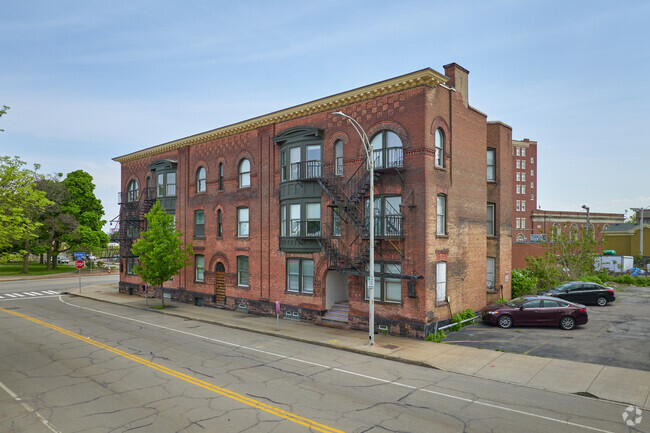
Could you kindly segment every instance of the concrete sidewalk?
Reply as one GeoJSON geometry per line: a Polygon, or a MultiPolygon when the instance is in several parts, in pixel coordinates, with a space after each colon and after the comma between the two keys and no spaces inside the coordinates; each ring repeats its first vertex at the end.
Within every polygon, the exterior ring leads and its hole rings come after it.
{"type": "MultiPolygon", "coordinates": [[[[294,321],[281,319],[277,330],[276,317],[265,317],[215,308],[201,307],[166,300],[167,309],[161,310],[150,308],[150,311],[248,331],[253,327],[255,332],[354,352],[439,369],[445,371],[564,393],[592,396],[601,399],[633,405],[650,411],[650,372],[630,369],[508,353],[418,340],[412,338],[376,335],[374,346],[369,346],[367,331],[343,330],[294,321]]],[[[118,293],[117,283],[85,286],[82,293],[70,292],[73,295],[142,309],[146,308],[145,298],[118,293]]],[[[160,299],[149,299],[149,306],[160,305],[160,299]]]]}

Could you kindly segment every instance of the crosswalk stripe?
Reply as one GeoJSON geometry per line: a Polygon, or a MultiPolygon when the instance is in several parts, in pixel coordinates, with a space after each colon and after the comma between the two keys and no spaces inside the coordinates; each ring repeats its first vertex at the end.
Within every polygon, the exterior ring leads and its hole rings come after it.
{"type": "Polygon", "coordinates": [[[23,292],[27,295],[32,296],[41,296],[42,294],[43,293],[33,292],[23,292]]]}
{"type": "Polygon", "coordinates": [[[16,297],[18,297],[12,294],[7,294],[5,295],[12,298],[16,297]]]}
{"type": "Polygon", "coordinates": [[[61,293],[57,291],[47,290],[42,292],[48,294],[53,294],[57,295],[61,293]]]}
{"type": "Polygon", "coordinates": [[[14,293],[12,294],[16,297],[24,297],[26,296],[20,293],[14,293]]]}

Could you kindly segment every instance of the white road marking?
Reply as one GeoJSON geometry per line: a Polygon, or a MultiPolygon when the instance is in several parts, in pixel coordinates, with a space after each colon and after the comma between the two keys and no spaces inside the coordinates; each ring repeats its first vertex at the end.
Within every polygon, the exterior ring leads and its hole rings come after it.
{"type": "Polygon", "coordinates": [[[363,374],[293,357],[222,340],[207,337],[185,331],[151,323],[95,309],[72,304],[64,301],[62,296],[59,296],[59,300],[66,305],[114,317],[190,336],[204,340],[244,350],[261,353],[282,359],[290,360],[296,362],[316,366],[333,371],[365,378],[374,381],[393,385],[423,392],[447,398],[489,407],[553,422],[565,425],[603,433],[613,433],[613,432],[581,424],[524,411],[511,408],[497,404],[466,398],[413,386],[397,382],[363,374]]]}
{"type": "Polygon", "coordinates": [[[0,387],[5,390],[8,394],[23,406],[27,411],[35,414],[44,425],[54,433],[63,433],[59,430],[51,423],[38,412],[33,409],[30,405],[22,401],[23,400],[19,397],[3,383],[0,380],[0,387]]]}

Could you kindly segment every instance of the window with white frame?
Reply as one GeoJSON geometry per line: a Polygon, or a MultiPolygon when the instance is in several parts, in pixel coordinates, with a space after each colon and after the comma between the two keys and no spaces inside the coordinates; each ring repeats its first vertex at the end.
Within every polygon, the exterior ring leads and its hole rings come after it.
{"type": "Polygon", "coordinates": [[[521,189],[520,185],[516,185],[516,193],[519,194],[521,193],[521,189]]]}
{"type": "Polygon", "coordinates": [[[521,160],[521,168],[524,169],[526,168],[526,162],[525,160],[521,160]]]}
{"type": "Polygon", "coordinates": [[[522,148],[521,152],[521,156],[524,156],[525,158],[526,154],[526,148],[522,148]]]}
{"type": "Polygon", "coordinates": [[[198,282],[203,282],[204,280],[204,272],[205,268],[204,255],[196,255],[194,256],[195,260],[195,281],[198,282]]]}
{"type": "Polygon", "coordinates": [[[132,180],[128,183],[127,190],[127,201],[130,202],[137,201],[139,198],[139,188],[137,180],[132,180]]]}
{"type": "Polygon", "coordinates": [[[371,144],[373,148],[375,168],[403,167],[403,149],[401,140],[395,132],[388,130],[383,130],[373,137],[371,141],[371,144]]]}
{"type": "Polygon", "coordinates": [[[515,147],[516,156],[520,156],[521,151],[519,147],[515,147]]]}
{"type": "Polygon", "coordinates": [[[526,180],[526,174],[527,173],[523,172],[521,174],[521,181],[525,182],[526,180]]]}
{"type": "Polygon", "coordinates": [[[176,172],[164,172],[156,174],[157,197],[172,197],[176,196],[176,172]]]}
{"type": "Polygon", "coordinates": [[[526,194],[526,187],[525,185],[521,185],[521,194],[526,194]]]}
{"type": "Polygon", "coordinates": [[[340,211],[338,207],[333,207],[332,210],[332,236],[338,237],[342,236],[342,217],[341,219],[340,211]]]}
{"type": "Polygon", "coordinates": [[[486,283],[488,291],[495,291],[495,267],[496,259],[493,257],[487,257],[486,270],[486,283]]]}
{"type": "Polygon", "coordinates": [[[204,228],[205,226],[205,220],[204,211],[202,210],[199,210],[195,211],[195,218],[194,237],[197,238],[203,238],[205,234],[204,228]]]}
{"type": "Polygon", "coordinates": [[[530,188],[534,188],[534,182],[530,182],[530,188]]]}
{"type": "Polygon", "coordinates": [[[516,223],[516,227],[517,229],[521,228],[520,218],[517,218],[515,219],[516,223]]]}
{"type": "Polygon", "coordinates": [[[237,216],[238,216],[237,220],[238,224],[237,235],[239,237],[249,237],[249,207],[239,207],[237,210],[237,216]]]}
{"type": "Polygon", "coordinates": [[[531,169],[530,171],[530,175],[533,176],[534,176],[534,170],[531,169]]]}
{"type": "Polygon", "coordinates": [[[249,286],[249,258],[246,256],[237,256],[237,285],[247,287],[249,286]]]}
{"type": "Polygon", "coordinates": [[[531,194],[530,197],[531,200],[534,200],[534,194],[531,194]]]}
{"type": "Polygon", "coordinates": [[[337,140],[334,144],[334,156],[335,176],[343,176],[343,140],[337,140]]]}
{"type": "Polygon", "coordinates": [[[446,200],[447,196],[443,194],[439,194],[437,197],[437,206],[436,210],[437,214],[437,223],[436,227],[438,235],[447,235],[446,224],[446,200]]]}
{"type": "Polygon", "coordinates": [[[525,200],[521,200],[521,211],[525,211],[526,209],[526,202],[525,200]]]}
{"type": "Polygon", "coordinates": [[[250,161],[247,159],[242,159],[239,165],[239,187],[241,188],[250,187],[250,161]]]}
{"type": "Polygon", "coordinates": [[[203,167],[201,167],[197,170],[196,175],[196,191],[197,193],[201,193],[206,192],[206,169],[203,167]]]}
{"type": "Polygon", "coordinates": [[[531,156],[530,158],[530,162],[533,163],[534,163],[534,157],[531,156]]]}
{"type": "Polygon", "coordinates": [[[441,128],[438,128],[436,131],[434,141],[435,139],[435,167],[444,167],[444,149],[445,143],[444,134],[441,128]]]}
{"type": "Polygon", "coordinates": [[[520,211],[521,205],[521,200],[516,200],[516,211],[520,211]]]}
{"type": "Polygon", "coordinates": [[[437,262],[436,267],[436,302],[446,302],[446,277],[447,275],[446,270],[447,266],[447,262],[437,262]]]}
{"type": "Polygon", "coordinates": [[[487,181],[496,181],[496,149],[487,149],[487,181]]]}
{"type": "Polygon", "coordinates": [[[516,181],[520,181],[521,180],[521,176],[520,172],[516,172],[516,181]]]}
{"type": "Polygon", "coordinates": [[[525,229],[526,227],[526,220],[525,218],[521,218],[521,227],[519,228],[525,229]]]}
{"type": "Polygon", "coordinates": [[[218,190],[223,190],[224,186],[224,168],[223,163],[219,163],[218,168],[218,190]]]}
{"type": "Polygon", "coordinates": [[[287,259],[287,270],[286,274],[287,282],[287,291],[301,293],[313,294],[314,266],[314,260],[298,258],[287,259]]]}
{"type": "Polygon", "coordinates": [[[487,206],[486,220],[486,224],[487,236],[495,236],[495,204],[493,203],[488,203],[487,206]]]}

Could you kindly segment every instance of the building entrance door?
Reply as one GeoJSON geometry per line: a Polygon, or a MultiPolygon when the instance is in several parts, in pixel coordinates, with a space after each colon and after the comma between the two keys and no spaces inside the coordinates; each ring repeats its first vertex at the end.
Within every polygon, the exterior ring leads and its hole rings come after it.
{"type": "Polygon", "coordinates": [[[216,264],[215,281],[215,300],[216,304],[225,304],[225,266],[220,262],[216,264]]]}

